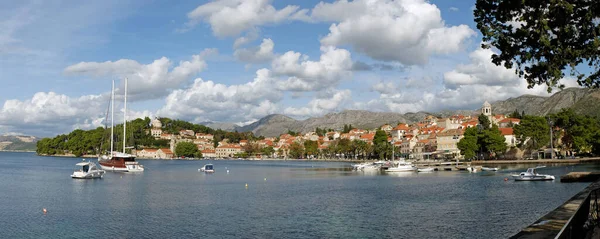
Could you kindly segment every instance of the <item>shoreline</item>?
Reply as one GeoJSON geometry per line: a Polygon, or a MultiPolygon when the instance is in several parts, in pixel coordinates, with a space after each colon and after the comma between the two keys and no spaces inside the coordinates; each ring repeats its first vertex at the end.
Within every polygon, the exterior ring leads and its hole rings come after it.
{"type": "MultiPolygon", "coordinates": [[[[588,158],[564,159],[548,159],[526,160],[484,160],[467,162],[469,161],[459,161],[463,164],[467,164],[470,163],[474,165],[497,164],[572,164],[587,163],[600,162],[600,157],[590,157],[588,158]]],[[[344,159],[283,159],[275,158],[253,159],[240,159],[236,158],[222,159],[183,158],[173,158],[169,159],[157,158],[146,158],[138,157],[135,159],[152,160],[180,160],[199,161],[212,160],[219,161],[223,160],[240,161],[295,161],[318,162],[338,162],[353,163],[376,162],[382,160],[376,159],[366,160],[344,159]]],[[[94,158],[99,157],[96,155],[84,155],[77,157],[74,155],[64,154],[66,155],[41,155],[37,154],[37,156],[50,157],[82,158],[94,158]]],[[[414,164],[424,164],[438,162],[436,163],[447,162],[457,162],[455,161],[406,161],[411,162],[414,164]]],[[[29,151],[4,151],[7,152],[31,152],[29,151]]],[[[36,151],[30,151],[34,153],[36,151]]]]}

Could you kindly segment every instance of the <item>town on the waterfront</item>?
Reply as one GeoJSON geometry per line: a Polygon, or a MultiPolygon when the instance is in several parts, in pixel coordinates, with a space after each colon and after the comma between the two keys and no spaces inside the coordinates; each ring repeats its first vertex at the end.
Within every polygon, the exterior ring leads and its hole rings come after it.
{"type": "MultiPolygon", "coordinates": [[[[396,158],[414,161],[426,161],[431,160],[452,161],[544,159],[560,159],[590,156],[600,148],[597,139],[598,123],[587,116],[577,114],[568,108],[547,117],[528,116],[515,110],[512,114],[493,114],[491,104],[484,102],[479,114],[467,115],[454,115],[442,118],[429,115],[417,123],[386,124],[376,129],[359,129],[347,124],[343,129],[317,128],[310,132],[297,132],[289,131],[276,137],[255,136],[251,133],[227,132],[185,122],[176,127],[167,127],[164,123],[181,122],[163,118],[139,120],[147,125],[131,130],[144,131],[140,134],[132,134],[127,142],[135,142],[129,151],[139,158],[152,159],[248,159],[252,160],[273,159],[342,160],[389,160],[396,158]],[[585,135],[579,134],[584,131],[593,132],[585,135]],[[143,137],[147,140],[136,139],[135,136],[143,137]],[[190,128],[195,128],[201,132],[196,132],[190,128]],[[209,132],[217,132],[217,137],[209,132]],[[145,141],[150,145],[142,145],[145,141]]],[[[77,130],[70,134],[58,136],[54,139],[45,139],[38,142],[38,154],[43,155],[63,155],[97,157],[100,142],[89,141],[89,134],[108,131],[101,129],[86,131],[77,130]],[[51,145],[58,138],[65,138],[65,144],[51,145]]],[[[135,127],[135,122],[127,124],[135,127]]]]}

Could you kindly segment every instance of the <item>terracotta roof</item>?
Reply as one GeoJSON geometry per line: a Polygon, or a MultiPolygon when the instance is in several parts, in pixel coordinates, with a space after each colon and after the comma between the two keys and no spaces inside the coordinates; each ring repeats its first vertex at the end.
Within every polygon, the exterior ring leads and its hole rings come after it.
{"type": "Polygon", "coordinates": [[[500,131],[502,135],[513,135],[514,133],[513,128],[499,128],[500,131]]]}
{"type": "Polygon", "coordinates": [[[164,153],[167,154],[173,154],[173,153],[170,149],[164,148],[159,149],[164,153]]]}
{"type": "Polygon", "coordinates": [[[238,149],[242,147],[239,145],[233,144],[229,144],[227,145],[223,145],[216,147],[219,148],[236,148],[238,149]]]}
{"type": "Polygon", "coordinates": [[[520,119],[514,118],[506,118],[502,120],[498,123],[510,123],[508,122],[519,123],[520,121],[520,119]]]}
{"type": "Polygon", "coordinates": [[[372,134],[373,133],[369,134],[364,134],[359,137],[362,139],[373,140],[375,135],[376,134],[372,134]]]}
{"type": "Polygon", "coordinates": [[[437,137],[438,136],[446,136],[459,135],[463,135],[464,133],[464,131],[460,129],[449,129],[449,130],[442,132],[438,133],[437,137]]]}
{"type": "Polygon", "coordinates": [[[397,126],[392,129],[394,130],[409,130],[409,127],[405,124],[398,124],[397,126]]]}

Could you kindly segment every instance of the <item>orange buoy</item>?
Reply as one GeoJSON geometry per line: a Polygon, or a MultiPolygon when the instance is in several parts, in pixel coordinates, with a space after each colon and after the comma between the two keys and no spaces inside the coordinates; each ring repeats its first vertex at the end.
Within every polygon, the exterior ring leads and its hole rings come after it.
{"type": "Polygon", "coordinates": [[[44,209],[42,210],[45,215],[47,213],[47,209],[46,208],[42,208],[44,209]]]}

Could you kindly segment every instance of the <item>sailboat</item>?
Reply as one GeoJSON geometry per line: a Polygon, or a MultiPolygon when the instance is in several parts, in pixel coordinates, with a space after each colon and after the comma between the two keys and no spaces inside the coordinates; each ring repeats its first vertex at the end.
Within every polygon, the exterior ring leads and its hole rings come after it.
{"type": "Polygon", "coordinates": [[[127,104],[127,79],[125,79],[124,115],[123,132],[123,148],[122,152],[118,152],[114,151],[114,83],[114,79],[112,84],[111,101],[111,146],[109,155],[104,155],[100,156],[98,160],[101,168],[107,171],[120,172],[144,172],[144,166],[135,161],[135,156],[130,154],[126,153],[126,124],[127,120],[126,116],[127,104]]]}

